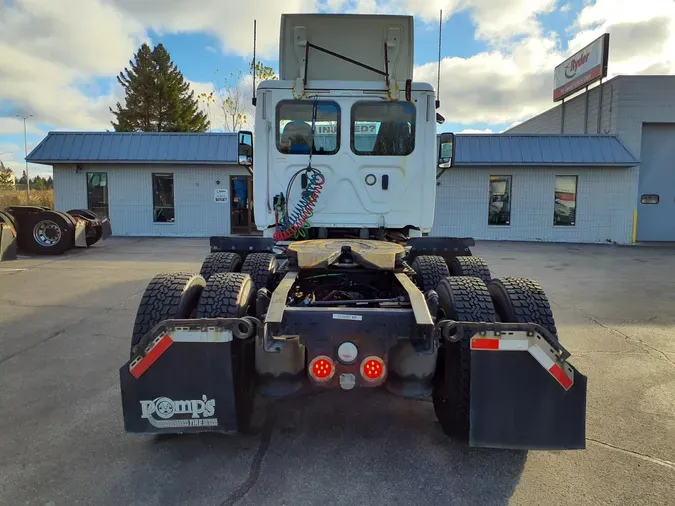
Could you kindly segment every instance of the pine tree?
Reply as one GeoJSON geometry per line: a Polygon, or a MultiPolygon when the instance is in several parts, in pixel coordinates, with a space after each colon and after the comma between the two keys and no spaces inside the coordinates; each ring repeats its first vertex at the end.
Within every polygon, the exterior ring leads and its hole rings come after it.
{"type": "Polygon", "coordinates": [[[147,44],[143,44],[130,62],[130,66],[118,75],[117,80],[125,91],[125,105],[123,106],[118,102],[115,110],[109,109],[116,116],[116,121],[111,122],[115,130],[119,132],[141,131],[154,132],[205,132],[209,126],[209,122],[205,114],[199,110],[198,102],[184,77],[173,61],[165,47],[160,43],[152,51],[147,44]]]}
{"type": "Polygon", "coordinates": [[[0,190],[6,190],[13,189],[15,181],[13,172],[0,161],[0,190]]]}

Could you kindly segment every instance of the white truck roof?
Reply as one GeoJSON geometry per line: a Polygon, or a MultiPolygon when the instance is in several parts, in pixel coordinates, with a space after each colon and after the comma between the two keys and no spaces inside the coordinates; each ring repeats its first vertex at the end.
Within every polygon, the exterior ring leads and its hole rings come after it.
{"type": "MultiPolygon", "coordinates": [[[[294,80],[304,76],[305,42],[319,46],[385,72],[385,43],[389,62],[389,73],[392,79],[399,82],[412,79],[414,52],[414,25],[413,16],[358,15],[338,14],[282,14],[279,52],[280,80],[294,80]]],[[[307,74],[307,80],[346,81],[385,81],[383,76],[310,47],[307,74]]]]}

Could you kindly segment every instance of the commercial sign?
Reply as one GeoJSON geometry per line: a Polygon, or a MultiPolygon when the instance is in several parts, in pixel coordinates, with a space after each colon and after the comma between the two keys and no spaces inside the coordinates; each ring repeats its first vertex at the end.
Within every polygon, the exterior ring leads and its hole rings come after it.
{"type": "Polygon", "coordinates": [[[558,101],[599,79],[606,77],[609,51],[609,34],[604,34],[584,48],[555,68],[554,75],[554,86],[553,101],[558,101]]]}
{"type": "Polygon", "coordinates": [[[224,204],[229,202],[229,194],[228,189],[216,188],[214,192],[214,202],[224,204]]]}

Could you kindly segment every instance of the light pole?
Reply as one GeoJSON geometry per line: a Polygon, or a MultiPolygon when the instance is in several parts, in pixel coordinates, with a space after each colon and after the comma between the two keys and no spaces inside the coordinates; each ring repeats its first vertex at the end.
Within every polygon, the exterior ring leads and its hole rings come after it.
{"type": "Polygon", "coordinates": [[[23,119],[24,125],[24,136],[25,158],[25,165],[26,181],[27,185],[26,188],[26,192],[27,200],[26,205],[30,205],[30,183],[28,167],[27,156],[27,133],[26,120],[34,115],[31,114],[26,116],[22,116],[18,114],[16,116],[23,119]]]}

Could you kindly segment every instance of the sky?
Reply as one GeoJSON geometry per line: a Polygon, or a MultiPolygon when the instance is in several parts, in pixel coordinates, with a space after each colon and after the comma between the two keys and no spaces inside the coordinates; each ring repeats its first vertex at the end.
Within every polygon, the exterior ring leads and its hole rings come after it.
{"type": "MultiPolygon", "coordinates": [[[[252,20],[258,20],[258,55],[264,63],[278,70],[278,39],[281,13],[324,12],[406,14],[415,16],[415,80],[436,84],[438,51],[438,16],[443,9],[443,32],[440,99],[442,113],[446,119],[441,131],[498,133],[552,107],[553,68],[603,33],[610,33],[609,77],[621,74],[675,74],[675,0],[287,0],[283,2],[261,0],[0,0],[0,159],[19,175],[24,165],[24,122],[16,116],[32,115],[27,121],[28,152],[50,131],[112,131],[110,108],[124,97],[116,78],[142,43],[163,43],[197,94],[217,89],[220,81],[213,76],[245,71],[252,56],[252,20]]],[[[50,167],[30,165],[30,176],[51,174],[50,167]]],[[[213,131],[223,130],[222,121],[213,115],[213,131]]]]}

